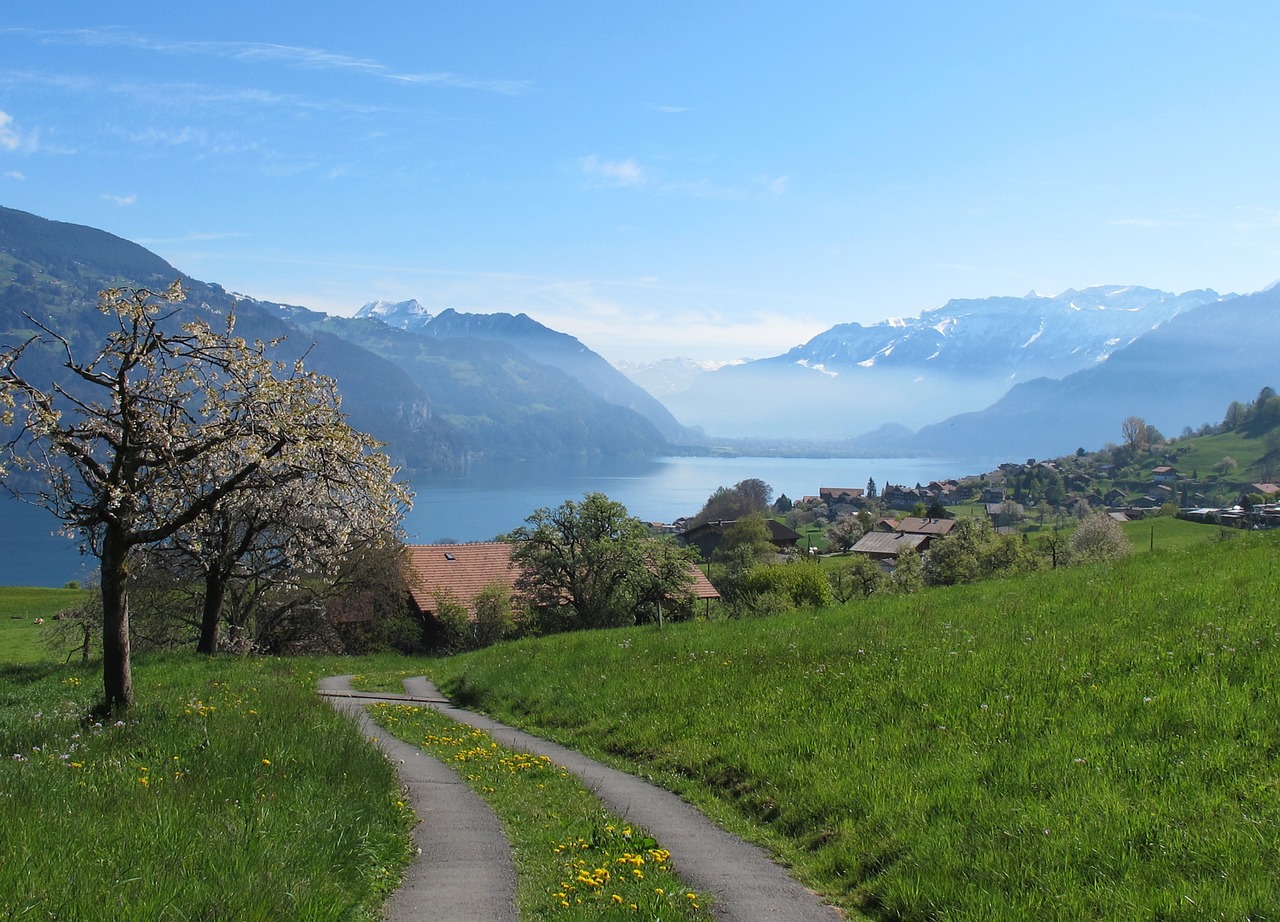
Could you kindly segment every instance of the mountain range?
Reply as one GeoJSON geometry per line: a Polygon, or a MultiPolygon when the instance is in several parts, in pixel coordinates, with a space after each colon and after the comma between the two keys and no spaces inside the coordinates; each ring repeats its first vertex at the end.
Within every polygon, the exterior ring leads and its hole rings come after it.
{"type": "Polygon", "coordinates": [[[1216,292],[1204,290],[1175,295],[1146,288],[1109,286],[1068,291],[1053,297],[1036,295],[953,301],[908,320],[886,320],[870,326],[843,323],[780,355],[728,367],[695,378],[685,390],[663,396],[666,403],[679,418],[714,433],[759,436],[782,431],[811,438],[844,438],[888,423],[914,428],[987,406],[1002,397],[1013,385],[1043,377],[1057,378],[1104,364],[1109,358],[1179,314],[1223,300],[1216,292]]]}
{"type": "MultiPolygon", "coordinates": [[[[1280,326],[1280,287],[1241,296],[1204,289],[1177,294],[1130,286],[1097,286],[1058,294],[956,300],[907,320],[840,324],[775,357],[711,367],[685,358],[627,368],[631,380],[574,337],[549,329],[522,313],[469,314],[447,309],[434,315],[416,301],[371,301],[349,318],[228,293],[217,284],[184,278],[189,291],[185,312],[213,314],[236,310],[239,331],[248,338],[283,339],[282,357],[306,354],[309,366],[337,378],[352,424],[386,442],[395,461],[413,472],[455,467],[469,460],[599,456],[645,456],[708,450],[711,443],[740,450],[772,440],[855,456],[916,455],[1049,457],[1116,440],[1125,417],[1139,416],[1169,434],[1213,420],[1227,405],[1278,383],[1280,366],[1269,343],[1280,326]]],[[[183,274],[153,253],[105,232],[0,207],[0,349],[31,330],[26,314],[86,345],[100,341],[105,321],[95,308],[99,289],[116,285],[165,286],[183,274]]]]}
{"type": "Polygon", "coordinates": [[[46,219],[0,206],[0,349],[26,338],[32,328],[28,315],[87,349],[102,341],[106,319],[96,310],[98,290],[114,286],[164,287],[181,277],[188,291],[183,316],[224,314],[235,309],[238,333],[250,339],[281,340],[280,357],[306,356],[308,366],[337,379],[351,424],[386,442],[394,461],[412,472],[452,468],[471,460],[593,455],[654,456],[676,451],[658,425],[675,440],[687,434],[660,404],[572,337],[550,331],[524,316],[490,315],[478,320],[452,312],[426,321],[432,333],[395,328],[375,316],[344,318],[229,293],[219,285],[189,278],[147,249],[100,230],[46,219]]]}

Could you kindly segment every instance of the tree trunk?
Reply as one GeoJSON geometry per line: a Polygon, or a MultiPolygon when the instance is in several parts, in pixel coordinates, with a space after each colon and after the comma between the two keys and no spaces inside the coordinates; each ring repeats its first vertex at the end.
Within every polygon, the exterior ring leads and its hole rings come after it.
{"type": "Polygon", "coordinates": [[[103,611],[103,662],[104,706],[109,711],[128,708],[134,701],[131,673],[130,652],[130,635],[127,588],[128,578],[128,550],[121,528],[108,524],[103,539],[100,576],[103,611]]]}
{"type": "Polygon", "coordinates": [[[197,648],[197,652],[209,655],[217,654],[221,613],[225,592],[226,580],[211,570],[206,574],[200,637],[197,648]]]}

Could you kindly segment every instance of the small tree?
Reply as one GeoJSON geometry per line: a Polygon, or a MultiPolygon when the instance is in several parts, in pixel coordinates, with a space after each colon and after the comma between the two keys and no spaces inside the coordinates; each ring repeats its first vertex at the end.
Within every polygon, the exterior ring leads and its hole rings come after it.
{"type": "Polygon", "coordinates": [[[861,553],[852,555],[848,562],[830,572],[829,577],[833,593],[838,601],[844,602],[856,595],[866,598],[883,591],[887,580],[885,573],[875,561],[861,553]]]}
{"type": "Polygon", "coordinates": [[[1147,448],[1148,427],[1144,419],[1138,416],[1129,416],[1122,422],[1122,432],[1126,447],[1135,453],[1143,451],[1147,448]]]}
{"type": "Polygon", "coordinates": [[[555,509],[541,508],[526,518],[526,524],[505,537],[513,544],[512,559],[522,570],[516,586],[542,612],[547,629],[608,627],[634,622],[639,599],[659,591],[676,596],[689,577],[687,569],[678,575],[682,585],[672,585],[648,569],[650,537],[643,523],[628,514],[626,508],[601,493],[588,493],[580,503],[569,499],[555,509]]]}
{"type": "Polygon", "coordinates": [[[924,562],[923,575],[925,583],[932,586],[961,584],[977,580],[981,574],[981,550],[990,529],[977,519],[960,519],[948,536],[936,540],[931,544],[928,556],[924,562]]]}
{"type": "Polygon", "coordinates": [[[739,602],[745,590],[744,583],[745,576],[754,566],[767,560],[775,552],[764,517],[758,514],[744,517],[725,529],[722,539],[711,556],[713,582],[731,612],[737,612],[739,602]]]}
{"type": "Polygon", "coordinates": [[[858,541],[862,537],[863,529],[856,515],[843,515],[827,527],[827,538],[830,544],[843,553],[847,553],[858,541]]]}
{"type": "Polygon", "coordinates": [[[916,591],[924,585],[923,572],[923,564],[921,556],[915,549],[905,549],[897,555],[894,568],[889,579],[894,592],[901,593],[911,593],[916,591]]]}
{"type": "Polygon", "coordinates": [[[1069,543],[1072,559],[1076,561],[1091,562],[1117,559],[1131,554],[1133,550],[1132,544],[1118,522],[1103,512],[1095,512],[1083,519],[1072,534],[1069,543]]]}

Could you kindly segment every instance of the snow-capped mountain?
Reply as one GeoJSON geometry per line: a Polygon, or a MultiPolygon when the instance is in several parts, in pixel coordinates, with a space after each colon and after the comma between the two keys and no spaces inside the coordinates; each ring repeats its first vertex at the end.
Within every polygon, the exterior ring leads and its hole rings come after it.
{"type": "Polygon", "coordinates": [[[782,431],[813,438],[837,438],[871,429],[888,422],[915,428],[996,400],[1015,384],[1042,377],[1059,378],[1103,363],[1110,355],[1181,314],[1228,298],[1208,289],[1176,294],[1133,286],[1097,286],[1046,297],[1033,292],[1027,296],[956,300],[907,320],[887,320],[867,326],[856,323],[840,324],[781,355],[725,368],[696,377],[686,390],[664,397],[668,406],[685,425],[699,425],[712,434],[760,436],[782,431]]]}
{"type": "Polygon", "coordinates": [[[388,325],[437,340],[472,341],[504,344],[536,363],[563,372],[598,398],[636,412],[653,424],[662,436],[673,442],[684,442],[694,437],[681,426],[664,405],[574,337],[551,329],[524,314],[496,313],[488,314],[462,313],[449,308],[432,317],[414,300],[395,303],[374,300],[361,308],[356,317],[377,317],[388,325]]]}
{"type": "Polygon", "coordinates": [[[745,363],[748,359],[727,362],[712,360],[699,360],[683,357],[677,357],[652,362],[616,361],[614,367],[655,397],[661,400],[670,395],[687,389],[695,378],[702,374],[714,371],[727,365],[745,363]]]}
{"type": "Polygon", "coordinates": [[[953,301],[908,320],[887,320],[865,327],[857,323],[840,324],[782,355],[765,361],[771,364],[791,363],[833,376],[878,367],[914,368],[925,371],[945,370],[953,374],[987,376],[997,371],[1010,382],[1042,376],[1059,377],[1094,365],[1179,314],[1221,297],[1209,289],[1176,294],[1133,286],[1098,286],[1047,297],[1032,293],[1024,297],[998,297],[953,301]]]}
{"type": "Polygon", "coordinates": [[[378,318],[392,326],[415,331],[424,326],[432,320],[432,316],[416,299],[394,302],[379,299],[365,304],[353,315],[357,318],[378,318]]]}

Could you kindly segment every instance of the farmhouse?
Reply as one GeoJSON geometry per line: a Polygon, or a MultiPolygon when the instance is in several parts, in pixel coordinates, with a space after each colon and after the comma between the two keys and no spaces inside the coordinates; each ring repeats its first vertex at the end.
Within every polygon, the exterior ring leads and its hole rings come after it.
{"type": "Polygon", "coordinates": [[[865,500],[865,490],[861,488],[820,487],[819,492],[820,501],[828,505],[846,504],[861,505],[865,500]]]}
{"type": "MultiPolygon", "coordinates": [[[[710,558],[723,539],[725,531],[737,521],[718,520],[701,524],[682,533],[679,537],[686,544],[695,546],[704,560],[710,558]]],[[[772,519],[766,519],[765,524],[769,531],[771,542],[779,552],[797,547],[801,535],[787,526],[772,519]]]]}
{"type": "Polygon", "coordinates": [[[918,517],[907,517],[895,523],[895,531],[911,534],[917,534],[932,537],[940,537],[948,535],[957,523],[954,519],[928,518],[918,517]]]}
{"type": "MultiPolygon", "coordinates": [[[[415,605],[423,615],[435,617],[440,598],[449,598],[470,607],[478,595],[489,586],[501,585],[514,592],[521,571],[511,558],[512,545],[505,542],[478,542],[465,544],[411,545],[407,547],[411,569],[410,590],[415,605]]],[[[690,573],[693,580],[689,588],[696,600],[719,600],[719,594],[701,570],[691,564],[690,573]]]]}
{"type": "Polygon", "coordinates": [[[902,551],[908,549],[922,552],[930,537],[922,534],[912,534],[901,532],[888,532],[872,531],[864,535],[851,549],[853,553],[863,554],[876,560],[895,560],[902,551]]]}

